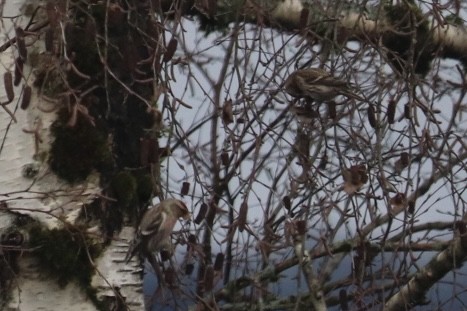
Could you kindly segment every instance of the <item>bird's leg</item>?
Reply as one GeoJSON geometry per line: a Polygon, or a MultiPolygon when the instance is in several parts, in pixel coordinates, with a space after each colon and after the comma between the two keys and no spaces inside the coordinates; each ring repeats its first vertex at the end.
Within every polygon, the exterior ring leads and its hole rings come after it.
{"type": "Polygon", "coordinates": [[[164,291],[167,287],[163,273],[157,260],[154,254],[155,253],[149,253],[147,257],[148,260],[151,265],[152,266],[157,278],[158,282],[157,288],[155,292],[155,295],[161,294],[162,300],[165,300],[165,296],[164,291]]]}
{"type": "Polygon", "coordinates": [[[166,275],[166,285],[172,290],[177,290],[178,288],[177,275],[173,258],[174,256],[174,247],[171,243],[168,249],[164,249],[160,251],[162,261],[168,261],[168,268],[165,269],[165,266],[163,266],[164,272],[165,277],[166,275]]]}

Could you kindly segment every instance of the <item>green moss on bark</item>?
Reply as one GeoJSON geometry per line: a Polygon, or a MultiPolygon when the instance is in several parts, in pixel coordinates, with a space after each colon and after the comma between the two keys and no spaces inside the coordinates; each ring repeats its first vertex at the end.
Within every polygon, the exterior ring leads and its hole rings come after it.
{"type": "Polygon", "coordinates": [[[60,286],[64,286],[71,281],[75,281],[84,288],[90,284],[91,277],[94,273],[94,267],[91,260],[99,255],[101,250],[97,245],[78,228],[72,227],[57,228],[49,230],[39,226],[33,226],[30,230],[30,244],[34,255],[37,259],[42,271],[46,271],[49,277],[56,279],[60,286]]]}
{"type": "Polygon", "coordinates": [[[94,125],[90,121],[83,117],[79,116],[75,125],[71,126],[67,124],[71,116],[66,108],[62,108],[58,114],[57,120],[51,125],[51,132],[54,138],[50,152],[49,163],[52,170],[59,177],[71,183],[83,181],[91,174],[94,169],[108,167],[112,159],[107,141],[107,134],[105,130],[94,125]]]}

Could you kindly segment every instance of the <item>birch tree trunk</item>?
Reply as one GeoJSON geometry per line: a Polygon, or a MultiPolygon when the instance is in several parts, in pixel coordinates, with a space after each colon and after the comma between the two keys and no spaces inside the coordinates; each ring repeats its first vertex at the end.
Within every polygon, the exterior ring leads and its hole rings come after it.
{"type": "MultiPolygon", "coordinates": [[[[38,89],[33,86],[34,80],[31,66],[27,62],[23,68],[23,79],[13,90],[15,96],[12,102],[3,106],[0,115],[0,134],[2,138],[0,149],[0,180],[1,188],[0,229],[1,237],[0,260],[0,310],[116,310],[126,305],[135,310],[144,310],[144,301],[141,275],[137,272],[143,268],[135,261],[125,265],[123,258],[126,254],[128,243],[133,237],[133,228],[127,225],[109,242],[102,238],[102,230],[96,225],[82,227],[87,236],[102,249],[98,257],[88,258],[93,268],[89,283],[84,286],[72,278],[64,284],[58,283],[53,266],[45,269],[44,262],[39,262],[35,253],[40,246],[30,246],[32,227],[37,227],[41,230],[59,230],[59,234],[66,233],[68,227],[80,226],[79,216],[83,211],[83,207],[91,203],[102,194],[99,174],[93,173],[83,181],[71,184],[58,177],[51,171],[46,158],[50,150],[53,139],[50,129],[57,116],[48,110],[54,105],[38,94],[38,89]],[[29,105],[26,110],[23,106],[25,86],[32,86],[32,93],[29,105]]],[[[15,27],[27,27],[29,16],[23,16],[27,5],[37,6],[35,2],[7,1],[3,3],[3,16],[21,16],[12,22],[4,19],[2,25],[3,43],[15,38],[15,27]]],[[[19,54],[14,45],[2,52],[0,74],[3,78],[6,73],[15,73],[15,61],[19,54]]],[[[29,58],[34,54],[45,54],[43,37],[27,41],[29,58]]],[[[63,245],[56,255],[65,257],[69,255],[78,257],[77,249],[73,247],[68,251],[72,254],[66,254],[67,245],[63,245]]],[[[7,85],[2,85],[0,92],[0,99],[2,103],[8,102],[7,85]]],[[[52,239],[51,244],[61,242],[52,239]]]]}

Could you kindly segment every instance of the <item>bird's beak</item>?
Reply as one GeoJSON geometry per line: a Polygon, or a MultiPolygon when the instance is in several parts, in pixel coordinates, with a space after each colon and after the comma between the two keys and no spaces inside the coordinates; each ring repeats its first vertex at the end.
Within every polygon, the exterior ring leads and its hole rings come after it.
{"type": "Polygon", "coordinates": [[[188,220],[191,219],[192,215],[193,214],[189,213],[184,216],[183,217],[184,220],[188,220]]]}

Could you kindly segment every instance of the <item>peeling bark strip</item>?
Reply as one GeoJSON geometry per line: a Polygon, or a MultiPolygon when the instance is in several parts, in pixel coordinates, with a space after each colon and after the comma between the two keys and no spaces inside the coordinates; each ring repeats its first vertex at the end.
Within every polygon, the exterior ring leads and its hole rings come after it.
{"type": "Polygon", "coordinates": [[[396,107],[396,101],[394,100],[390,100],[388,105],[387,112],[387,120],[389,124],[393,124],[394,123],[396,107]]]}
{"type": "Polygon", "coordinates": [[[377,124],[376,118],[375,115],[375,111],[372,105],[370,104],[367,110],[368,117],[369,123],[372,128],[376,128],[377,124]]]}
{"type": "Polygon", "coordinates": [[[190,187],[190,183],[188,182],[183,182],[182,184],[181,195],[184,196],[182,195],[187,195],[189,191],[190,187]]]}
{"type": "Polygon", "coordinates": [[[167,285],[171,288],[176,288],[177,286],[177,275],[175,271],[172,267],[168,267],[166,271],[164,271],[164,278],[167,285]]]}
{"type": "Polygon", "coordinates": [[[173,57],[176,51],[178,43],[177,39],[173,38],[168,43],[166,52],[164,54],[163,61],[164,63],[170,61],[173,57]]]}
{"type": "Polygon", "coordinates": [[[45,40],[44,38],[45,43],[45,47],[47,52],[53,52],[54,48],[54,29],[52,28],[50,28],[46,30],[45,35],[45,40]]]}
{"type": "Polygon", "coordinates": [[[13,81],[11,72],[9,71],[8,71],[4,73],[4,85],[7,97],[7,103],[13,102],[14,96],[13,81]]]}
{"type": "Polygon", "coordinates": [[[25,86],[23,92],[22,100],[20,105],[21,109],[26,110],[30,104],[31,96],[32,91],[30,86],[25,86]]]}
{"type": "Polygon", "coordinates": [[[410,119],[411,117],[411,108],[409,103],[408,103],[404,105],[404,116],[406,119],[410,119]]]}
{"type": "Polygon", "coordinates": [[[222,253],[218,253],[216,256],[216,257],[214,265],[214,270],[217,271],[221,271],[223,266],[224,258],[224,254],[222,253]]]}
{"type": "Polygon", "coordinates": [[[227,168],[229,164],[229,156],[228,152],[224,152],[226,151],[222,152],[220,157],[222,165],[226,166],[227,168]]]}
{"type": "Polygon", "coordinates": [[[400,154],[400,158],[401,164],[404,168],[408,166],[410,163],[410,156],[408,152],[403,152],[400,154]]]}
{"type": "Polygon", "coordinates": [[[205,291],[209,292],[210,291],[213,289],[214,281],[214,270],[212,265],[208,265],[206,268],[205,274],[204,277],[204,287],[205,291]]]}
{"type": "Polygon", "coordinates": [[[247,219],[248,208],[248,204],[245,202],[243,202],[240,207],[240,209],[238,219],[238,227],[240,232],[243,232],[245,228],[247,219]]]}
{"type": "Polygon", "coordinates": [[[296,221],[295,225],[296,225],[297,234],[302,236],[306,234],[307,230],[307,222],[304,220],[298,220],[300,221],[296,221]]]}
{"type": "Polygon", "coordinates": [[[233,122],[234,121],[233,112],[233,105],[232,100],[226,100],[222,108],[222,120],[226,123],[224,124],[229,124],[233,122]]]}
{"type": "Polygon", "coordinates": [[[27,51],[24,36],[24,30],[20,27],[18,27],[15,29],[16,33],[16,43],[18,50],[19,55],[23,61],[26,61],[27,59],[27,51]]]}
{"type": "Polygon", "coordinates": [[[330,119],[336,119],[337,116],[336,103],[337,102],[331,101],[327,103],[328,107],[329,115],[330,119]]]}
{"type": "Polygon", "coordinates": [[[194,270],[194,264],[190,263],[188,263],[187,265],[186,263],[185,270],[185,275],[191,275],[194,270]]]}
{"type": "Polygon", "coordinates": [[[291,200],[289,196],[284,196],[282,200],[282,201],[284,205],[285,209],[290,210],[291,208],[291,200]]]}
{"type": "Polygon", "coordinates": [[[20,83],[23,76],[23,67],[24,63],[22,59],[19,57],[17,57],[15,61],[15,67],[14,82],[14,86],[18,86],[20,83]]]}
{"type": "Polygon", "coordinates": [[[208,205],[206,203],[202,203],[197,216],[194,221],[196,224],[200,224],[205,218],[206,212],[207,214],[208,205]]]}

